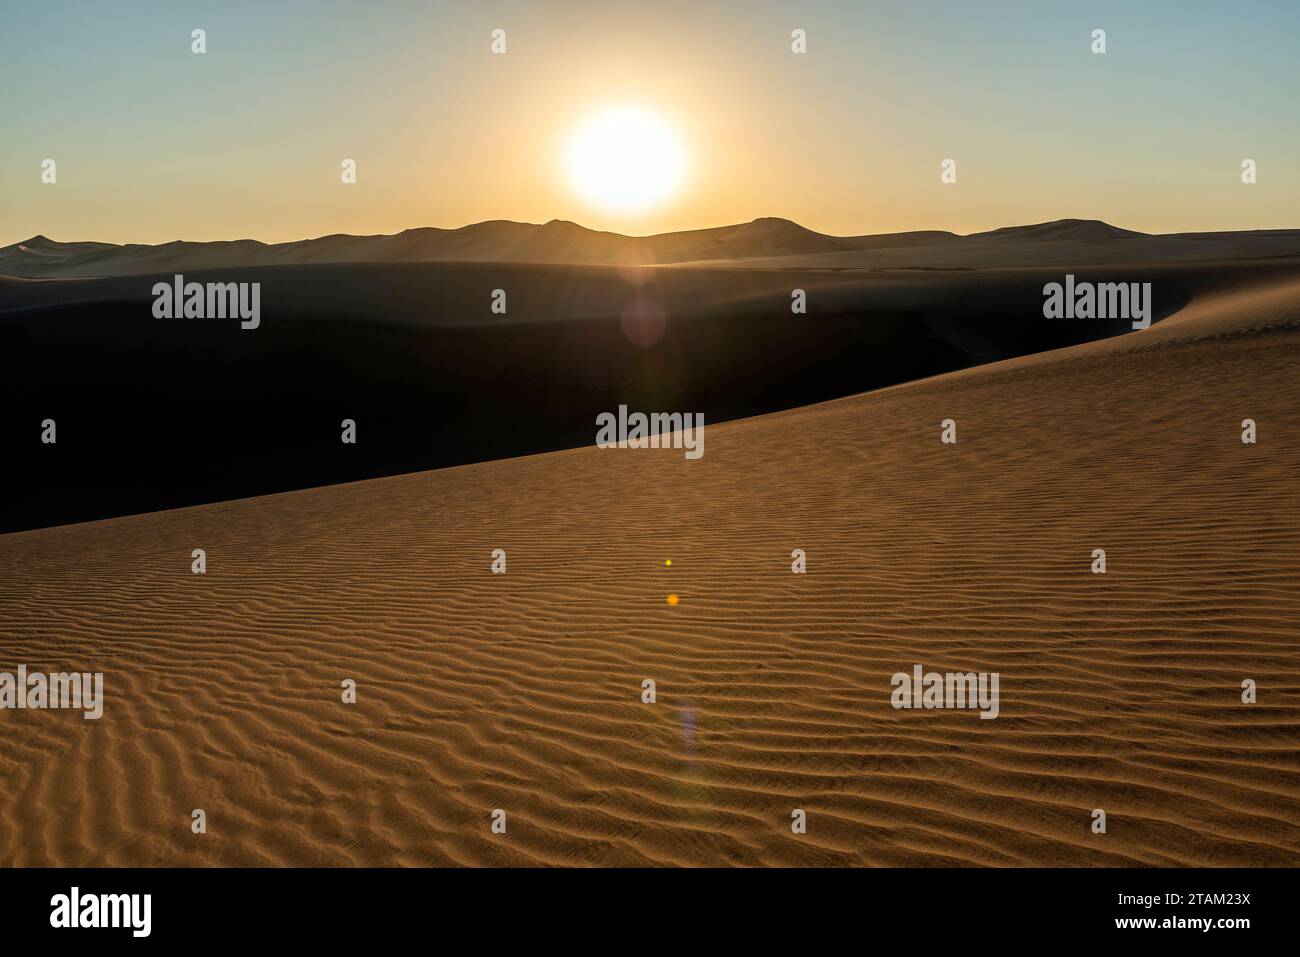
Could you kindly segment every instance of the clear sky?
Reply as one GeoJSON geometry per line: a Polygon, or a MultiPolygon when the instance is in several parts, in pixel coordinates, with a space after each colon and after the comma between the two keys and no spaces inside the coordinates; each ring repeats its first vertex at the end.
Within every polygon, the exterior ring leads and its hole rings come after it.
{"type": "Polygon", "coordinates": [[[964,232],[1065,217],[1095,218],[1146,231],[1300,227],[1300,0],[1121,0],[980,0],[653,2],[554,0],[521,2],[186,0],[6,2],[0,33],[0,245],[41,233],[55,239],[137,242],[253,238],[276,242],[337,232],[372,233],[500,219],[542,222],[556,218],[638,235],[781,216],[841,236],[934,227],[964,232]],[[567,147],[586,119],[606,108],[629,106],[651,113],[673,132],[684,160],[680,184],[664,201],[633,213],[595,203],[574,188],[567,147]],[[957,183],[940,183],[940,161],[957,160],[957,183]],[[339,181],[345,157],[359,164],[355,186],[339,181]],[[1258,183],[1241,184],[1241,161],[1257,161],[1258,183]],[[207,30],[207,54],[190,52],[195,27],[207,30]],[[1089,51],[1094,28],[1107,30],[1107,53],[1089,51]],[[492,29],[506,30],[507,53],[490,52],[492,29]],[[807,32],[807,54],[790,52],[795,27],[807,32]],[[41,162],[57,161],[57,183],[41,183],[41,162]]]}

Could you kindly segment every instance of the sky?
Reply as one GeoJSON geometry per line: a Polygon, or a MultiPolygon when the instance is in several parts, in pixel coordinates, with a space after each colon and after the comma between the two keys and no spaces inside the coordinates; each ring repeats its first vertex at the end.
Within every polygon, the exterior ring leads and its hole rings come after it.
{"type": "Polygon", "coordinates": [[[454,227],[490,219],[542,222],[558,218],[633,235],[698,228],[778,215],[836,236],[937,228],[966,232],[1068,217],[1093,218],[1149,232],[1300,227],[1300,2],[1293,0],[1086,2],[1079,0],[850,0],[655,2],[556,0],[537,2],[146,0],[118,2],[6,3],[0,37],[0,246],[40,234],[62,241],[157,242],[249,238],[277,242],[337,233],[391,233],[417,226],[454,227]],[[628,107],[652,116],[673,134],[683,159],[679,186],[659,203],[630,211],[594,201],[574,185],[570,144],[592,115],[628,107]],[[1257,162],[1257,183],[1241,183],[1242,160],[1257,162]],[[206,30],[207,53],[191,52],[191,31],[206,30]],[[357,183],[340,182],[345,158],[357,161],[357,183]],[[1091,52],[1093,29],[1106,30],[1106,54],[1091,52]],[[944,159],[956,160],[956,183],[940,182],[944,159]],[[794,29],[806,31],[807,53],[791,52],[794,29]],[[505,30],[506,53],[491,52],[493,29],[505,30]],[[45,159],[56,160],[56,183],[40,181],[45,159]]]}

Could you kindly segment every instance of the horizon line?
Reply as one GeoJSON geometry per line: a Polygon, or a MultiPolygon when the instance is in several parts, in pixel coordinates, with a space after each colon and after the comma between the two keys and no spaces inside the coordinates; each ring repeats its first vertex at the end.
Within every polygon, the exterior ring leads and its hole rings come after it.
{"type": "Polygon", "coordinates": [[[1227,233],[1286,232],[1300,230],[1300,227],[1188,230],[1164,233],[1150,232],[1119,226],[1097,218],[1065,217],[1032,223],[1011,224],[965,233],[939,228],[923,228],[873,233],[834,234],[820,232],[789,218],[777,216],[760,216],[747,221],[643,234],[626,233],[589,227],[573,220],[553,218],[543,223],[506,219],[487,219],[450,227],[426,225],[405,227],[394,232],[360,233],[337,232],[273,242],[245,236],[232,239],[215,239],[205,240],[177,238],[158,242],[117,242],[102,240],[54,240],[43,232],[3,245],[0,249],[7,249],[40,240],[61,245],[91,243],[122,248],[133,246],[152,248],[181,243],[207,244],[226,243],[253,243],[270,247],[341,237],[358,238],[390,238],[417,231],[456,232],[480,226],[496,224],[542,228],[556,224],[572,226],[595,235],[613,236],[633,240],[647,240],[670,236],[724,229],[735,229],[766,221],[785,223],[816,235],[839,239],[852,239],[920,234],[941,234],[959,238],[967,238],[1007,230],[1024,229],[1061,224],[1095,224],[1145,237],[1196,235],[1227,233]]]}

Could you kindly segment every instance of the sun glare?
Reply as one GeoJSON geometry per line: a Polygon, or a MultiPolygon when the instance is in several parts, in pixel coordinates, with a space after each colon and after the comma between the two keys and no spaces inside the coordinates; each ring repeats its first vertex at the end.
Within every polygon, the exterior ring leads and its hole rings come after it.
{"type": "Polygon", "coordinates": [[[591,204],[616,212],[640,212],[655,207],[671,197],[679,185],[685,166],[684,155],[675,132],[658,116],[638,109],[610,109],[591,117],[575,132],[568,146],[567,163],[569,177],[576,191],[591,204]]]}

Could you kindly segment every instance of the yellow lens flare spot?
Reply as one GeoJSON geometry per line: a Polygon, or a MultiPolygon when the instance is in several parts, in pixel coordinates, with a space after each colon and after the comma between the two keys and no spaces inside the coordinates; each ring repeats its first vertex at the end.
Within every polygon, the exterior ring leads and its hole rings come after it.
{"type": "Polygon", "coordinates": [[[671,606],[677,606],[680,600],[678,594],[669,594],[667,597],[667,604],[671,606]]]}
{"type": "Polygon", "coordinates": [[[672,559],[668,559],[664,561],[666,567],[671,567],[672,563],[672,559]]]}

